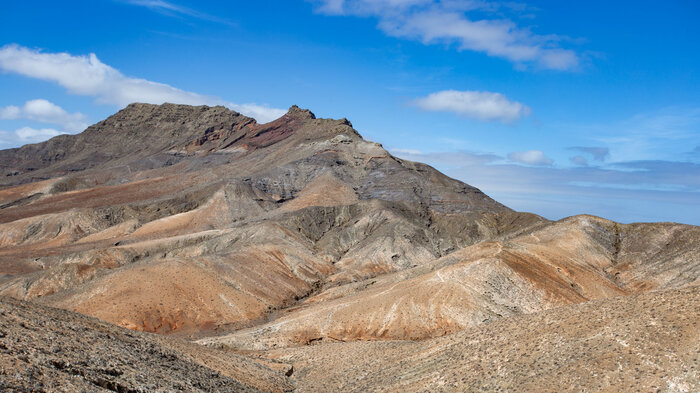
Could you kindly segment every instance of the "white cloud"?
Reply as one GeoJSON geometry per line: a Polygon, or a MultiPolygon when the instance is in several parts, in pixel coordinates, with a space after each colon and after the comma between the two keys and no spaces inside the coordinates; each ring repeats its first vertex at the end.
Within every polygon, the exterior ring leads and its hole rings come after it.
{"type": "Polygon", "coordinates": [[[254,118],[263,123],[275,120],[285,114],[287,110],[252,104],[237,104],[228,102],[223,104],[225,106],[235,111],[254,118]]]}
{"type": "Polygon", "coordinates": [[[439,111],[452,112],[458,115],[484,121],[491,121],[495,120],[508,123],[518,120],[525,116],[528,116],[531,112],[530,108],[518,102],[508,100],[505,96],[499,93],[490,92],[445,90],[430,94],[426,97],[415,100],[414,104],[422,109],[430,111],[439,111]]]}
{"type": "Polygon", "coordinates": [[[0,107],[0,120],[11,120],[24,119],[41,122],[60,125],[65,130],[71,132],[76,132],[84,130],[88,125],[87,116],[79,112],[73,113],[69,113],[59,106],[51,102],[44,99],[34,99],[26,102],[22,107],[14,106],[0,107]]]}
{"type": "Polygon", "coordinates": [[[415,149],[397,148],[393,148],[388,150],[392,153],[400,155],[409,155],[407,156],[414,155],[423,155],[423,152],[419,150],[415,149]]]}
{"type": "Polygon", "coordinates": [[[525,164],[529,165],[542,166],[550,166],[553,164],[553,160],[546,156],[542,151],[538,150],[527,150],[529,151],[517,152],[512,152],[507,155],[508,159],[513,162],[525,164]]]}
{"type": "Polygon", "coordinates": [[[40,142],[64,133],[60,131],[50,128],[35,129],[30,127],[23,127],[15,131],[15,135],[24,143],[31,143],[40,142]]]}
{"type": "Polygon", "coordinates": [[[350,15],[379,18],[378,27],[387,34],[395,37],[419,40],[425,44],[442,43],[456,43],[459,49],[483,52],[491,56],[504,58],[520,65],[535,64],[539,67],[558,70],[568,70],[577,68],[581,61],[575,51],[558,47],[562,37],[554,35],[543,36],[534,34],[528,29],[519,28],[516,24],[507,19],[472,19],[466,15],[475,10],[487,13],[497,11],[505,4],[485,1],[463,0],[442,1],[434,0],[311,0],[318,5],[316,11],[330,15],[350,15]]]}
{"type": "Polygon", "coordinates": [[[84,56],[76,56],[66,53],[46,53],[12,44],[0,48],[0,70],[55,83],[65,88],[69,93],[95,97],[98,103],[119,105],[123,107],[133,102],[160,104],[167,102],[194,105],[224,105],[231,108],[240,108],[241,113],[253,116],[262,123],[273,120],[287,111],[254,104],[235,104],[213,96],[208,96],[186,91],[161,83],[126,76],[114,68],[101,62],[95,54],[84,56]]]}
{"type": "Polygon", "coordinates": [[[19,107],[15,106],[8,106],[6,107],[0,107],[0,119],[6,120],[17,119],[21,118],[21,110],[19,107]]]}

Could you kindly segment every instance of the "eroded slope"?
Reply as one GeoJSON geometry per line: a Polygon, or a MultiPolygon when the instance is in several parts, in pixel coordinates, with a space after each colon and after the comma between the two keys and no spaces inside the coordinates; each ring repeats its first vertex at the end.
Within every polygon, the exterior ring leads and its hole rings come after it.
{"type": "Polygon", "coordinates": [[[588,302],[578,305],[562,307],[530,315],[507,318],[443,337],[416,342],[405,341],[337,343],[312,345],[295,349],[273,350],[265,356],[293,363],[295,371],[293,378],[298,384],[298,392],[340,391],[347,392],[415,392],[434,391],[457,392],[636,392],[695,392],[700,386],[700,321],[698,317],[700,306],[700,288],[696,286],[678,290],[656,291],[643,294],[588,302]]]}
{"type": "Polygon", "coordinates": [[[82,312],[128,328],[164,333],[197,334],[202,331],[249,327],[272,317],[275,312],[321,290],[419,266],[481,240],[514,235],[546,222],[536,215],[514,212],[472,187],[445,176],[425,165],[396,159],[377,144],[363,140],[347,120],[316,119],[311,112],[294,107],[282,118],[264,125],[223,108],[134,104],[80,134],[0,153],[1,162],[18,170],[5,177],[9,184],[21,184],[0,190],[0,293],[82,312]],[[117,141],[128,138],[124,144],[97,141],[117,141]]]}
{"type": "Polygon", "coordinates": [[[592,216],[577,216],[548,225],[529,234],[502,241],[482,242],[414,268],[343,286],[330,288],[313,296],[269,323],[221,337],[206,339],[201,343],[224,344],[235,348],[258,349],[303,345],[317,341],[329,341],[422,339],[439,336],[503,318],[536,312],[560,306],[654,290],[676,288],[697,284],[700,271],[700,228],[676,224],[644,224],[622,225],[592,216]]]}

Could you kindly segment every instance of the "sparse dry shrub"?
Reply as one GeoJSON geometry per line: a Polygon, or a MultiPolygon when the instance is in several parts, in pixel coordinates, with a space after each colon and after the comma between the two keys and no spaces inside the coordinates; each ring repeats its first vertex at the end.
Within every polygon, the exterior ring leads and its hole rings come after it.
{"type": "Polygon", "coordinates": [[[308,345],[315,341],[321,340],[321,336],[318,329],[314,328],[306,327],[294,336],[294,341],[302,345],[308,345]]]}

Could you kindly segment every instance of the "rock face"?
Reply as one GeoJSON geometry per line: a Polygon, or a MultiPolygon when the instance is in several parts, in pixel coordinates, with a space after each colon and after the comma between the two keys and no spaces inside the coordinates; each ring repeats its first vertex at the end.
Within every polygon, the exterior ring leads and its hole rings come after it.
{"type": "MultiPolygon", "coordinates": [[[[491,351],[489,341],[501,331],[507,334],[493,345],[509,354],[546,337],[561,333],[560,344],[540,345],[538,356],[562,365],[563,349],[592,344],[588,335],[605,335],[611,325],[627,331],[626,343],[636,339],[667,345],[666,335],[633,330],[642,324],[639,301],[666,307],[668,298],[680,309],[697,307],[697,287],[700,282],[700,227],[666,223],[624,225],[593,216],[575,216],[554,223],[533,214],[512,211],[469,185],[447,177],[427,165],[394,158],[381,145],[364,140],[348,120],[317,119],[312,112],[294,106],[280,119],[263,124],[222,107],[134,104],[77,135],[65,135],[37,144],[0,152],[0,294],[33,303],[3,300],[15,312],[39,320],[44,313],[58,320],[79,318],[75,314],[37,306],[41,304],[78,312],[128,329],[184,337],[226,352],[199,352],[189,343],[119,330],[118,348],[139,347],[143,338],[188,355],[187,367],[215,369],[242,389],[319,391],[368,390],[513,390],[516,385],[531,391],[555,376],[556,367],[537,373],[537,363],[491,351]],[[369,371],[378,353],[390,374],[401,386],[369,371]],[[400,360],[402,350],[413,354],[406,372],[391,365],[400,360]],[[329,372],[333,355],[357,359],[329,372]],[[585,328],[575,325],[576,317],[605,321],[585,328]],[[500,363],[507,374],[479,374],[500,363]],[[481,363],[472,357],[485,353],[499,363],[481,363]],[[231,368],[233,358],[251,369],[231,368]],[[462,372],[470,382],[448,376],[462,372]],[[523,342],[508,343],[508,336],[523,342]]],[[[83,365],[65,375],[50,362],[69,362],[88,348],[78,346],[65,356],[45,354],[19,359],[47,337],[35,334],[30,342],[13,341],[5,359],[9,371],[34,363],[43,379],[61,376],[67,391],[86,388],[107,377],[83,365]]],[[[667,377],[623,382],[642,391],[668,380],[678,392],[695,379],[680,371],[698,364],[685,358],[668,364],[667,377]]],[[[569,365],[573,374],[590,367],[609,377],[608,351],[598,349],[569,365]]],[[[176,385],[157,356],[153,361],[166,389],[222,390],[216,376],[209,385],[176,385]]],[[[558,390],[611,390],[611,375],[606,383],[581,377],[558,390]]],[[[700,318],[689,310],[688,318],[664,317],[666,322],[691,328],[700,318]]],[[[76,336],[65,324],[47,322],[46,334],[76,336]]],[[[698,335],[685,334],[674,352],[697,347],[698,335]]],[[[630,364],[657,356],[636,346],[639,355],[630,364]]],[[[142,378],[125,370],[120,384],[142,378]]],[[[86,318],[87,330],[108,327],[86,318]]],[[[182,377],[199,382],[195,372],[182,377]]],[[[29,389],[17,381],[13,389],[29,389]]],[[[114,335],[95,337],[97,343],[114,335]]]]}

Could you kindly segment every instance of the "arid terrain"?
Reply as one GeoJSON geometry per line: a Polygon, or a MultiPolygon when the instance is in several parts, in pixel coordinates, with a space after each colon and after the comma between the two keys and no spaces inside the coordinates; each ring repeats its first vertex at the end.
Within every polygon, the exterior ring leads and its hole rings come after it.
{"type": "Polygon", "coordinates": [[[223,107],[133,104],[77,135],[59,135],[46,142],[0,151],[0,378],[0,387],[10,391],[299,391],[403,391],[700,392],[700,227],[673,223],[623,224],[583,214],[553,222],[535,214],[513,211],[473,187],[446,176],[427,165],[395,158],[380,145],[363,139],[348,120],[317,119],[312,112],[293,106],[286,115],[265,125],[223,107]]]}

